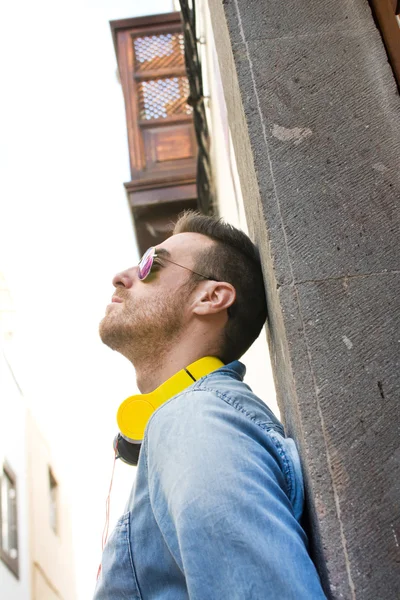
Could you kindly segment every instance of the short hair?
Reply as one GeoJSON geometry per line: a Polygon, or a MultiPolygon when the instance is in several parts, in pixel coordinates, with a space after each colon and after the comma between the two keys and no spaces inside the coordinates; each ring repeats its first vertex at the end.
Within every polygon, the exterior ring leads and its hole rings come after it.
{"type": "Polygon", "coordinates": [[[212,247],[200,252],[196,258],[195,265],[196,271],[219,281],[225,281],[233,285],[236,291],[236,299],[229,312],[230,316],[223,333],[222,345],[220,349],[220,359],[228,363],[241,357],[251,345],[259,335],[267,317],[267,305],[260,256],[257,248],[246,234],[220,218],[202,215],[193,211],[185,211],[177,221],[173,231],[173,235],[188,232],[203,234],[216,242],[212,247]]]}

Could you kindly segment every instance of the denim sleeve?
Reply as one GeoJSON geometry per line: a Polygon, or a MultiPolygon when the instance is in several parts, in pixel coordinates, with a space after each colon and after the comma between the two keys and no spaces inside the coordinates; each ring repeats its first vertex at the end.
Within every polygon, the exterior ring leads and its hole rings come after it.
{"type": "Polygon", "coordinates": [[[150,501],[155,518],[169,550],[185,578],[190,600],[216,599],[221,600],[318,600],[324,596],[316,570],[307,552],[305,535],[296,518],[289,497],[281,459],[269,434],[234,407],[225,403],[212,392],[195,390],[165,404],[150,421],[144,445],[148,471],[150,501]]]}

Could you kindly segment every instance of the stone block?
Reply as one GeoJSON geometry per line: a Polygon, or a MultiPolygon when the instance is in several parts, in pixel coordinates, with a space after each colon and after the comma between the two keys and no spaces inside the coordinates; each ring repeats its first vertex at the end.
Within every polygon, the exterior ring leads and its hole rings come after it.
{"type": "Polygon", "coordinates": [[[262,40],[283,37],[308,36],[330,31],[340,32],[345,30],[369,28],[373,25],[369,5],[365,2],[342,0],[324,2],[322,6],[320,0],[308,0],[299,4],[298,0],[288,0],[284,2],[280,0],[247,0],[243,1],[225,0],[226,4],[230,4],[237,10],[226,11],[232,43],[238,42],[242,36],[248,41],[253,40],[262,40]]]}
{"type": "Polygon", "coordinates": [[[399,268],[398,252],[385,232],[389,230],[394,237],[400,233],[400,172],[397,165],[400,152],[400,125],[398,99],[391,76],[386,79],[387,88],[375,87],[368,78],[357,85],[358,74],[354,72],[354,64],[366,63],[366,44],[357,33],[333,38],[331,34],[316,38],[266,41],[262,46],[255,42],[248,43],[248,55],[242,44],[233,48],[240,83],[243,89],[242,98],[252,147],[255,170],[269,228],[277,280],[282,284],[288,281],[288,262],[295,281],[322,278],[362,272],[377,272],[399,268]],[[287,252],[288,261],[282,261],[278,255],[287,252]],[[320,253],[308,252],[316,243],[320,253]],[[330,49],[333,45],[337,48],[333,57],[330,49]],[[252,63],[252,72],[248,69],[249,59],[252,63]]]}

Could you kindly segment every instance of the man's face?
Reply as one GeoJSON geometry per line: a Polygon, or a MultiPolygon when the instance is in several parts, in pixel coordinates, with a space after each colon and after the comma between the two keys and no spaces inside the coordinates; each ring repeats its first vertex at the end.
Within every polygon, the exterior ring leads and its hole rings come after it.
{"type": "MultiPolygon", "coordinates": [[[[116,275],[113,280],[115,290],[112,303],[107,306],[106,314],[100,324],[100,336],[103,342],[131,359],[151,351],[156,352],[162,351],[166,345],[175,340],[182,332],[190,316],[190,295],[193,290],[192,275],[188,270],[163,259],[161,251],[159,257],[155,259],[150,275],[142,282],[138,277],[138,266],[132,267],[116,275]]],[[[170,237],[156,248],[168,251],[166,258],[195,271],[195,260],[200,250],[205,250],[215,243],[205,236],[197,233],[183,233],[170,237]]]]}

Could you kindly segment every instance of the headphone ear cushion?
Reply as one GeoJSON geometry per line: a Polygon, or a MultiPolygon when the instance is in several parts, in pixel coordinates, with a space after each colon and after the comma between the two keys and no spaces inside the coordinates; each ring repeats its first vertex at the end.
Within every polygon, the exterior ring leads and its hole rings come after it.
{"type": "Polygon", "coordinates": [[[117,458],[119,458],[124,462],[132,466],[137,466],[139,458],[140,448],[141,450],[141,444],[131,443],[124,439],[119,432],[114,438],[113,445],[114,451],[117,451],[117,458]]]}
{"type": "Polygon", "coordinates": [[[156,408],[151,401],[151,394],[137,395],[129,397],[119,406],[117,413],[117,421],[119,430],[125,438],[136,441],[140,444],[144,436],[144,431],[149,420],[156,408]]]}

